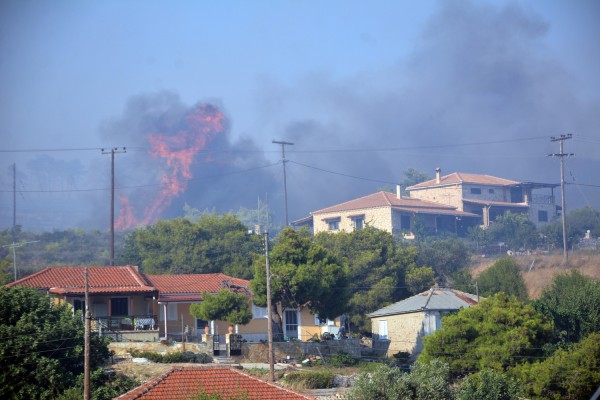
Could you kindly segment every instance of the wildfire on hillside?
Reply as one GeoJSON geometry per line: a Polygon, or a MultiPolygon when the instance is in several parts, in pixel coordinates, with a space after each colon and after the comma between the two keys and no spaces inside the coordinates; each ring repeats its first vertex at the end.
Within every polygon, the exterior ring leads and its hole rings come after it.
{"type": "Polygon", "coordinates": [[[120,213],[115,225],[115,229],[122,230],[129,229],[139,225],[147,225],[156,221],[162,213],[171,203],[174,198],[185,192],[188,181],[192,178],[191,167],[197,154],[212,140],[224,131],[224,116],[215,106],[207,104],[200,104],[186,114],[183,123],[183,127],[173,134],[151,133],[147,137],[150,147],[149,153],[151,157],[160,160],[162,165],[162,175],[160,179],[160,190],[143,212],[143,216],[137,217],[129,199],[123,193],[120,197],[120,213]]]}

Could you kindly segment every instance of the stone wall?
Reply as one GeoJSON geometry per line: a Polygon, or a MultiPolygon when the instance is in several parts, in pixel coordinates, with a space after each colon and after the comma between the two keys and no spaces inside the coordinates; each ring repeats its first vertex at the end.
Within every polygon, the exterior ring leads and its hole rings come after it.
{"type": "MultiPolygon", "coordinates": [[[[401,351],[412,353],[419,353],[422,349],[422,343],[421,339],[425,314],[424,312],[419,312],[415,313],[394,315],[372,318],[372,331],[375,337],[378,333],[379,321],[387,321],[388,337],[386,342],[390,342],[387,348],[387,355],[391,356],[401,351]]],[[[374,348],[378,347],[374,344],[374,348]]]]}
{"type": "MultiPolygon", "coordinates": [[[[346,339],[344,340],[333,340],[320,343],[314,342],[277,342],[273,343],[275,361],[284,360],[289,356],[297,360],[301,360],[310,355],[315,356],[321,355],[325,357],[331,356],[337,353],[344,352],[349,354],[356,358],[362,357],[362,349],[359,339],[346,339]]],[[[251,362],[264,363],[268,362],[268,343],[244,343],[242,346],[242,354],[240,362],[251,362]]]]}
{"type": "Polygon", "coordinates": [[[339,231],[352,232],[354,231],[354,223],[351,217],[364,214],[364,224],[384,231],[392,232],[392,215],[390,207],[378,207],[380,208],[375,208],[329,213],[321,213],[313,215],[314,233],[325,231],[329,231],[328,223],[327,220],[339,218],[339,231]]]}

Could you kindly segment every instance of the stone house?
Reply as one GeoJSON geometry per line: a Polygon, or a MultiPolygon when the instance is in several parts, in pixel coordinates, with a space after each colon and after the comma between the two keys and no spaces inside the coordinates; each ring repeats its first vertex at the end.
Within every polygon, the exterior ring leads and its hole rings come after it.
{"type": "Polygon", "coordinates": [[[401,352],[409,352],[413,358],[422,351],[423,344],[422,338],[433,333],[441,327],[442,317],[463,308],[468,308],[478,303],[478,296],[452,289],[442,288],[433,288],[368,314],[372,324],[373,346],[385,349],[388,356],[401,352]]]}
{"type": "Polygon", "coordinates": [[[442,231],[464,234],[469,226],[476,224],[479,219],[478,215],[457,209],[455,206],[402,196],[398,186],[396,193],[382,191],[312,212],[310,217],[299,220],[292,223],[295,227],[307,226],[312,227],[313,233],[342,231],[349,232],[362,229],[366,226],[389,232],[396,236],[403,236],[409,239],[418,220],[429,231],[436,233],[442,231]]]}
{"type": "Polygon", "coordinates": [[[405,188],[413,198],[453,207],[459,210],[480,216],[483,226],[487,227],[498,216],[508,212],[526,214],[530,220],[538,227],[551,222],[559,216],[560,207],[555,204],[555,199],[553,190],[559,184],[551,184],[515,181],[488,175],[455,172],[445,176],[441,176],[441,168],[436,168],[436,178],[405,188]],[[550,193],[538,193],[542,189],[550,190],[550,193]]]}

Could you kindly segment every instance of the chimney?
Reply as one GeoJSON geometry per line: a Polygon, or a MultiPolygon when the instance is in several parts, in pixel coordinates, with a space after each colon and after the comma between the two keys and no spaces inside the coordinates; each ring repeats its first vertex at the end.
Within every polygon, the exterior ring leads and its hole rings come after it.
{"type": "Polygon", "coordinates": [[[435,171],[436,171],[436,183],[441,183],[441,168],[439,167],[437,167],[435,171]]]}
{"type": "Polygon", "coordinates": [[[402,199],[401,189],[401,185],[399,184],[397,184],[396,187],[396,196],[398,199],[402,199]]]}

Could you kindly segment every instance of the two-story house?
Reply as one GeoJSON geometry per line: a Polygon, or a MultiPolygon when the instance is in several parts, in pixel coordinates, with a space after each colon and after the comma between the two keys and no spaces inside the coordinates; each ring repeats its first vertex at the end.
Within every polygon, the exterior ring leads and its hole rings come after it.
{"type": "Polygon", "coordinates": [[[310,226],[315,234],[321,232],[336,232],[341,231],[350,232],[361,229],[366,226],[387,231],[397,236],[411,237],[417,223],[421,224],[427,230],[433,232],[447,231],[463,235],[468,227],[478,223],[479,219],[478,215],[462,210],[458,210],[456,206],[402,196],[398,186],[396,193],[382,191],[325,208],[310,213],[310,217],[299,220],[292,223],[295,227],[310,226]]]}
{"type": "Polygon", "coordinates": [[[412,198],[453,207],[462,211],[480,216],[485,228],[497,217],[509,211],[515,213],[524,213],[538,227],[551,222],[560,215],[560,207],[555,204],[554,189],[559,184],[553,184],[526,182],[520,182],[487,175],[455,172],[445,176],[441,176],[441,169],[437,167],[435,178],[406,188],[412,198]],[[538,193],[542,189],[549,189],[550,193],[538,193]]]}

